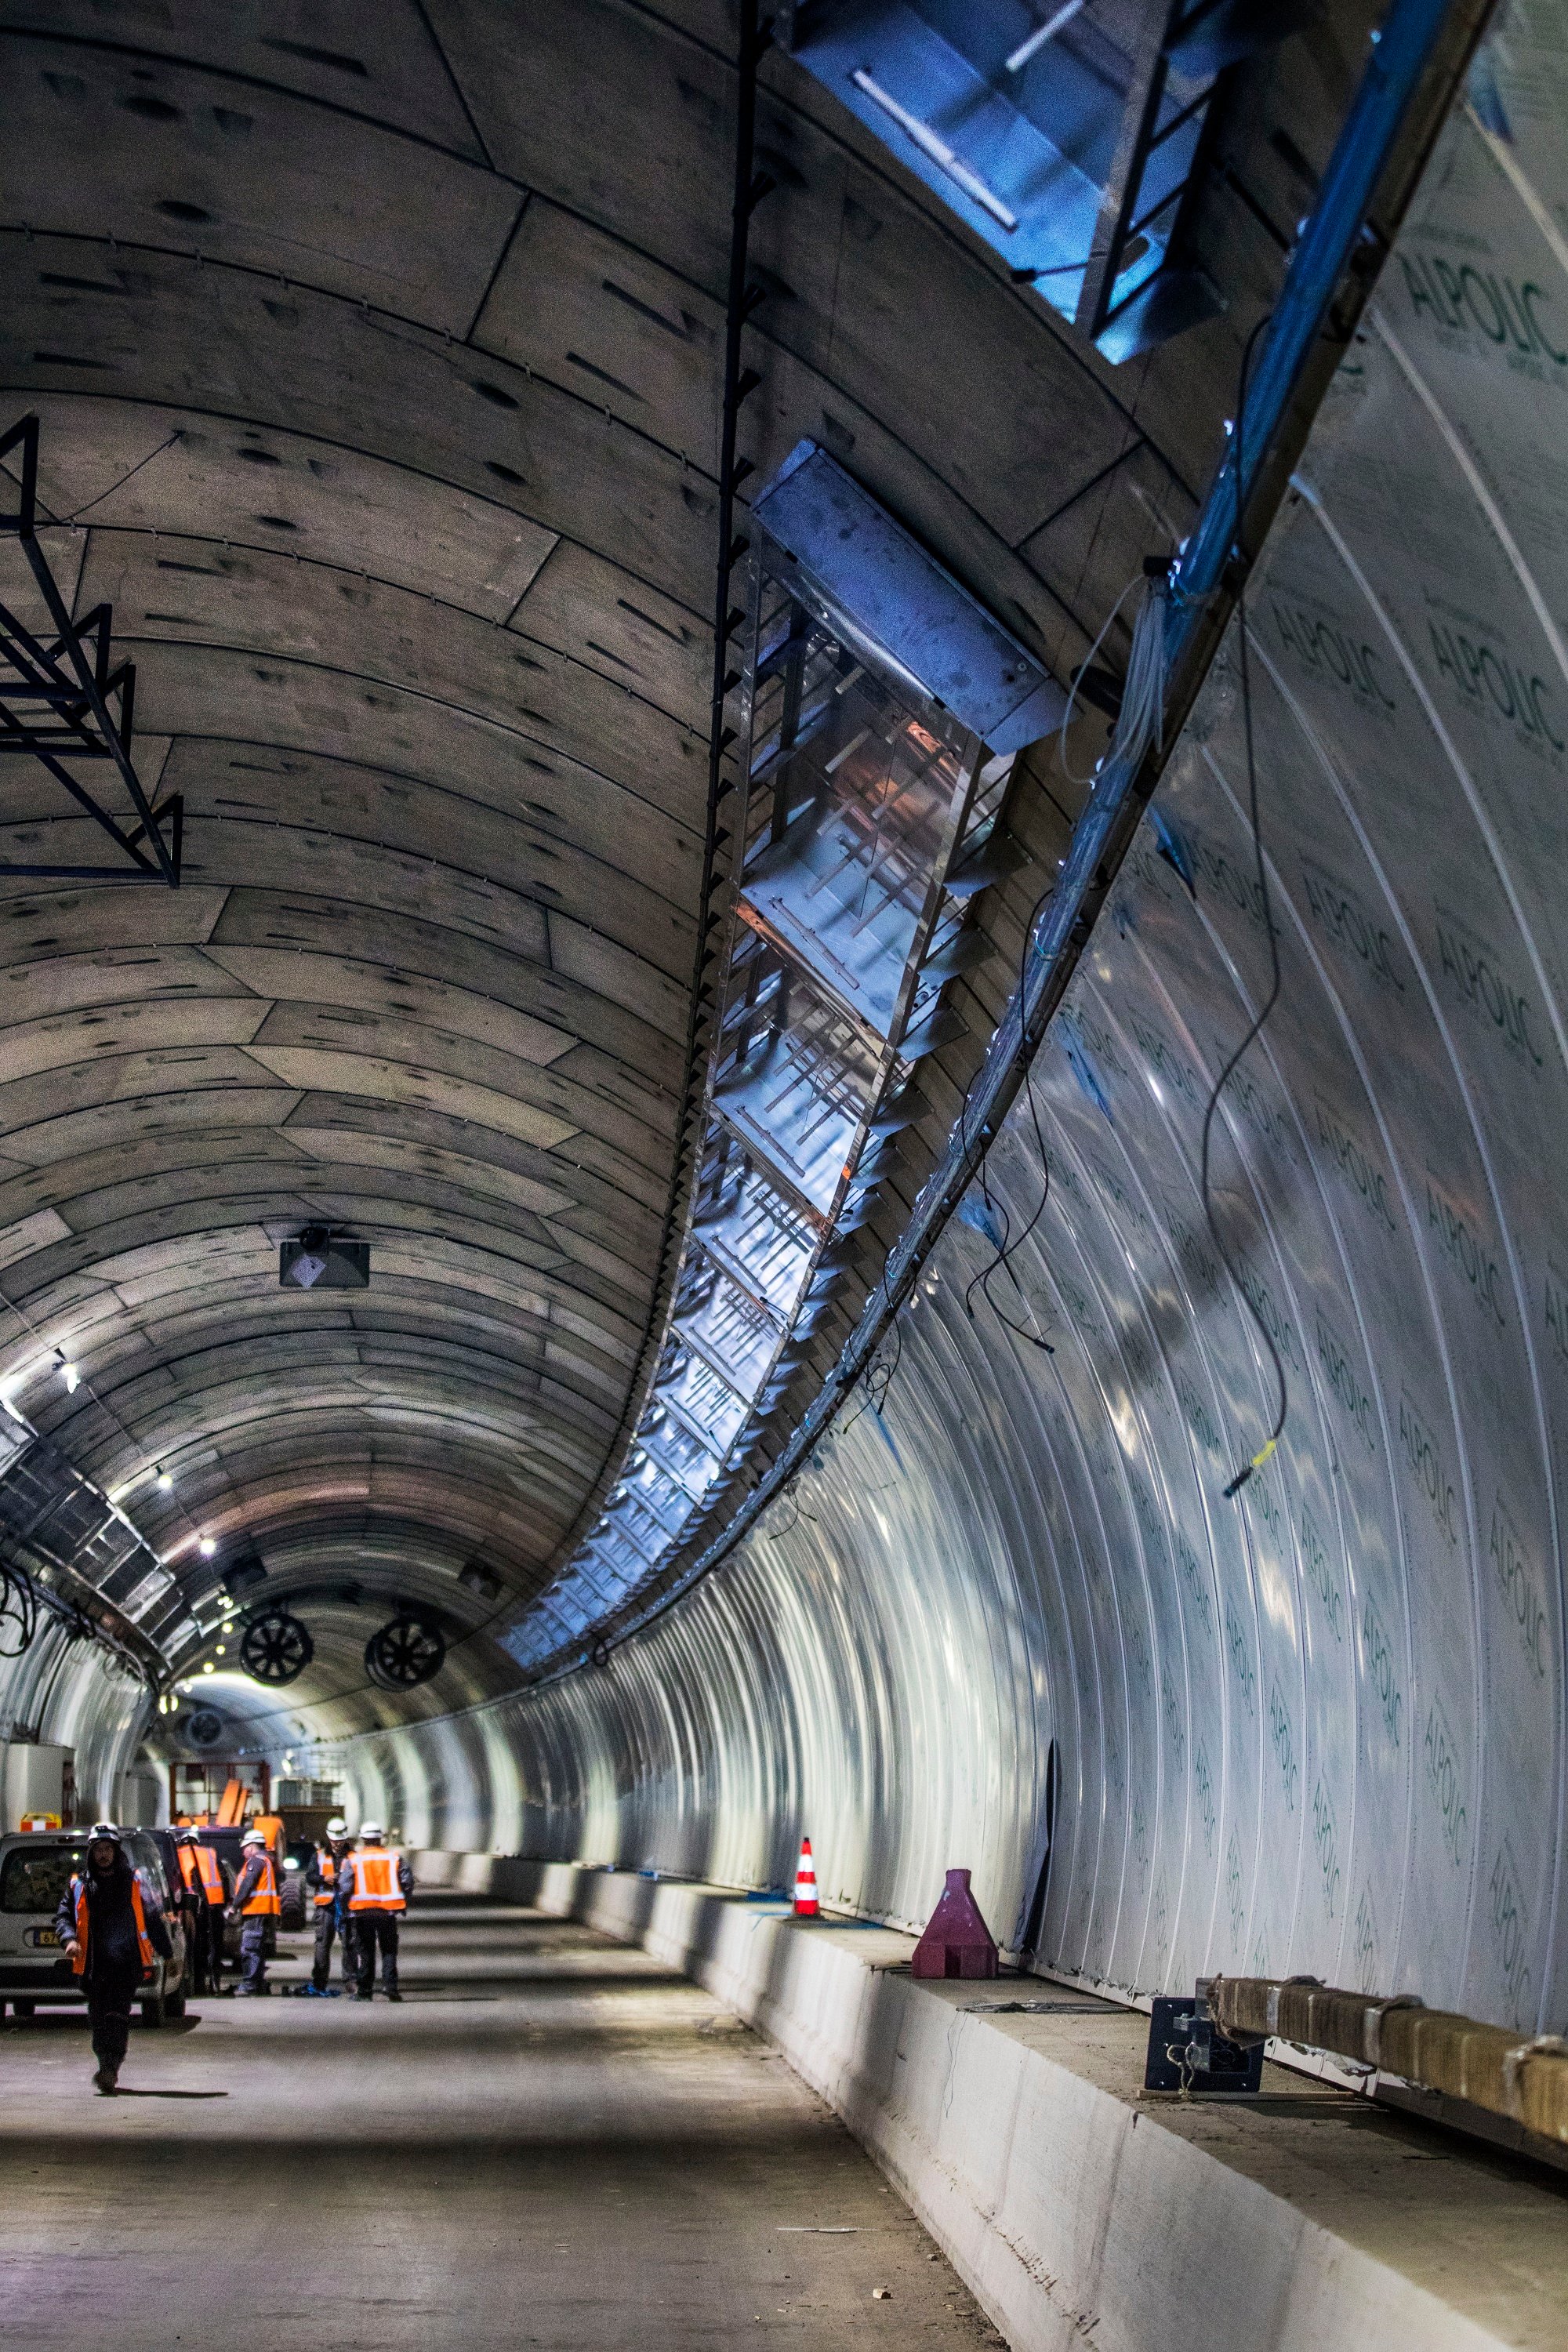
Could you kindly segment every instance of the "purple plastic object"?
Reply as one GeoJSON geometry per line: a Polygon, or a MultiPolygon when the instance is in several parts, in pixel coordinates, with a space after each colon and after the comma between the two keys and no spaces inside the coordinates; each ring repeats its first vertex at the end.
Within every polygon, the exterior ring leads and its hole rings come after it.
{"type": "Polygon", "coordinates": [[[972,1873],[966,1867],[947,1870],[945,1888],[911,1958],[911,1973],[916,1978],[994,1978],[999,1973],[998,1950],[970,1891],[972,1873]]]}

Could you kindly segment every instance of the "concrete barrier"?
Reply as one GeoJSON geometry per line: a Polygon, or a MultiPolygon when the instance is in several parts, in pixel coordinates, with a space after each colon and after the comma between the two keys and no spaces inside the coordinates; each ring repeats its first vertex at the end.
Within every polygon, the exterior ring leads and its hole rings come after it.
{"type": "Polygon", "coordinates": [[[1568,2249],[1562,2243],[1561,2182],[1353,2097],[1267,2067],[1265,2097],[1247,2106],[1151,2102],[1140,2092],[1148,2020],[1040,1979],[918,1982],[906,1974],[912,1937],[852,1921],[795,1922],[785,1903],[630,1873],[500,1857],[429,1853],[415,1857],[419,1885],[526,1904],[630,1942],[697,1981],[776,2046],[882,2166],[1016,2352],[1472,2352],[1505,2345],[1568,2346],[1568,2249]],[[1056,2001],[1055,2014],[1006,2011],[1006,2001],[1056,2001]]]}

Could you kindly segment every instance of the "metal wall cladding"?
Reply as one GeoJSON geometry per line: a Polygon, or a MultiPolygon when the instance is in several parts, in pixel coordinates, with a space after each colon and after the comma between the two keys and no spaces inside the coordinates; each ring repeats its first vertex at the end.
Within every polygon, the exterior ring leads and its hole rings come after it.
{"type": "MultiPolygon", "coordinates": [[[[79,1818],[94,1819],[113,1815],[121,1782],[149,1717],[151,1703],[144,1686],[94,1643],[69,1638],[58,1622],[45,1616],[30,1646],[17,1657],[0,1654],[0,1747],[7,1740],[15,1725],[47,1742],[72,1748],[79,1818]]],[[[0,1625],[0,1651],[16,1637],[13,1624],[0,1625]]],[[[0,1827],[14,1832],[17,1822],[5,1819],[0,1827]]]]}
{"type": "Polygon", "coordinates": [[[968,1864],[992,1926],[1055,1966],[1147,1992],[1221,1967],[1403,1990],[1526,2030],[1563,2026],[1563,1579],[1559,1520],[1568,1465],[1568,1085],[1563,1024],[1568,812],[1568,10],[1510,10],[1489,42],[1331,392],[1247,595],[1257,787],[1283,978],[1278,1007],[1225,1095],[1215,1131],[1215,1210],[1286,1370],[1289,1414],[1279,1452],[1233,1501],[1222,1490],[1268,1431],[1271,1375],[1255,1326],[1207,1231],[1196,1170],[1207,1093],[1269,985],[1268,941],[1249,824],[1239,641],[1234,627],[986,1180],[1022,1242],[1001,1269],[982,1233],[955,1221],[905,1317],[884,1412],[858,1410],[745,1550],[606,1668],[444,1727],[360,1744],[344,1759],[377,1807],[407,1794],[409,1834],[567,1852],[759,1884],[782,1882],[808,1831],[826,1898],[907,1922],[925,1917],[951,1864],[968,1864]],[[1047,1770],[1058,1789],[1047,1874],[1047,1770]]]}

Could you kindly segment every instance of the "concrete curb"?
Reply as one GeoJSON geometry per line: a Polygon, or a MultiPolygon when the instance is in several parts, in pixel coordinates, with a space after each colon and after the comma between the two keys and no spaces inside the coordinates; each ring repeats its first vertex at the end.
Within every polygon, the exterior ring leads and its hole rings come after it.
{"type": "MultiPolygon", "coordinates": [[[[1301,2352],[1480,2351],[1517,2339],[1490,2333],[1397,2270],[1307,2218],[1294,2204],[991,2020],[963,2008],[982,1988],[920,1982],[893,1972],[913,1948],[912,1937],[853,1923],[795,1924],[784,1907],[721,1889],[565,1864],[435,1852],[415,1857],[420,1887],[492,1895],[578,1921],[632,1944],[697,1981],[773,2043],[886,2170],[1016,2352],[1301,2352]]],[[[1113,2013],[1093,2029],[1142,2044],[1143,2017],[1113,2013]]]]}

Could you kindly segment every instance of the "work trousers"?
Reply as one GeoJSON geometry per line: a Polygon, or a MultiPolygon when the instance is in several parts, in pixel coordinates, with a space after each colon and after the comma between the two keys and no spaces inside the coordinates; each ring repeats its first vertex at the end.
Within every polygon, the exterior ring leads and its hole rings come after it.
{"type": "Polygon", "coordinates": [[[242,1916],[240,1942],[241,1960],[241,1990],[247,1993],[258,1994],[267,1990],[266,1968],[268,1920],[263,1916],[242,1916]]]}
{"type": "Polygon", "coordinates": [[[381,1911],[351,1912],[349,1953],[359,1998],[373,1996],[377,1947],[381,1953],[383,1990],[389,1993],[398,1990],[397,1959],[399,1916],[381,1911]]]}
{"type": "Polygon", "coordinates": [[[195,1939],[196,1990],[198,1993],[215,1993],[220,1990],[225,1927],[223,1907],[203,1899],[195,1916],[192,1931],[195,1939]]]}
{"type": "MultiPolygon", "coordinates": [[[[340,1924],[335,1905],[328,1904],[315,1912],[315,1937],[312,1983],[318,1990],[326,1990],[330,1980],[332,1947],[340,1924]]],[[[344,1933],[342,1967],[345,1976],[352,1974],[351,1945],[344,1933]]]]}
{"type": "Polygon", "coordinates": [[[91,2050],[100,2065],[116,2072],[125,2058],[130,2032],[132,2009],[141,1986],[142,1973],[139,1967],[134,1974],[115,1973],[89,1977],[85,1986],[91,2032],[91,2050]]]}

